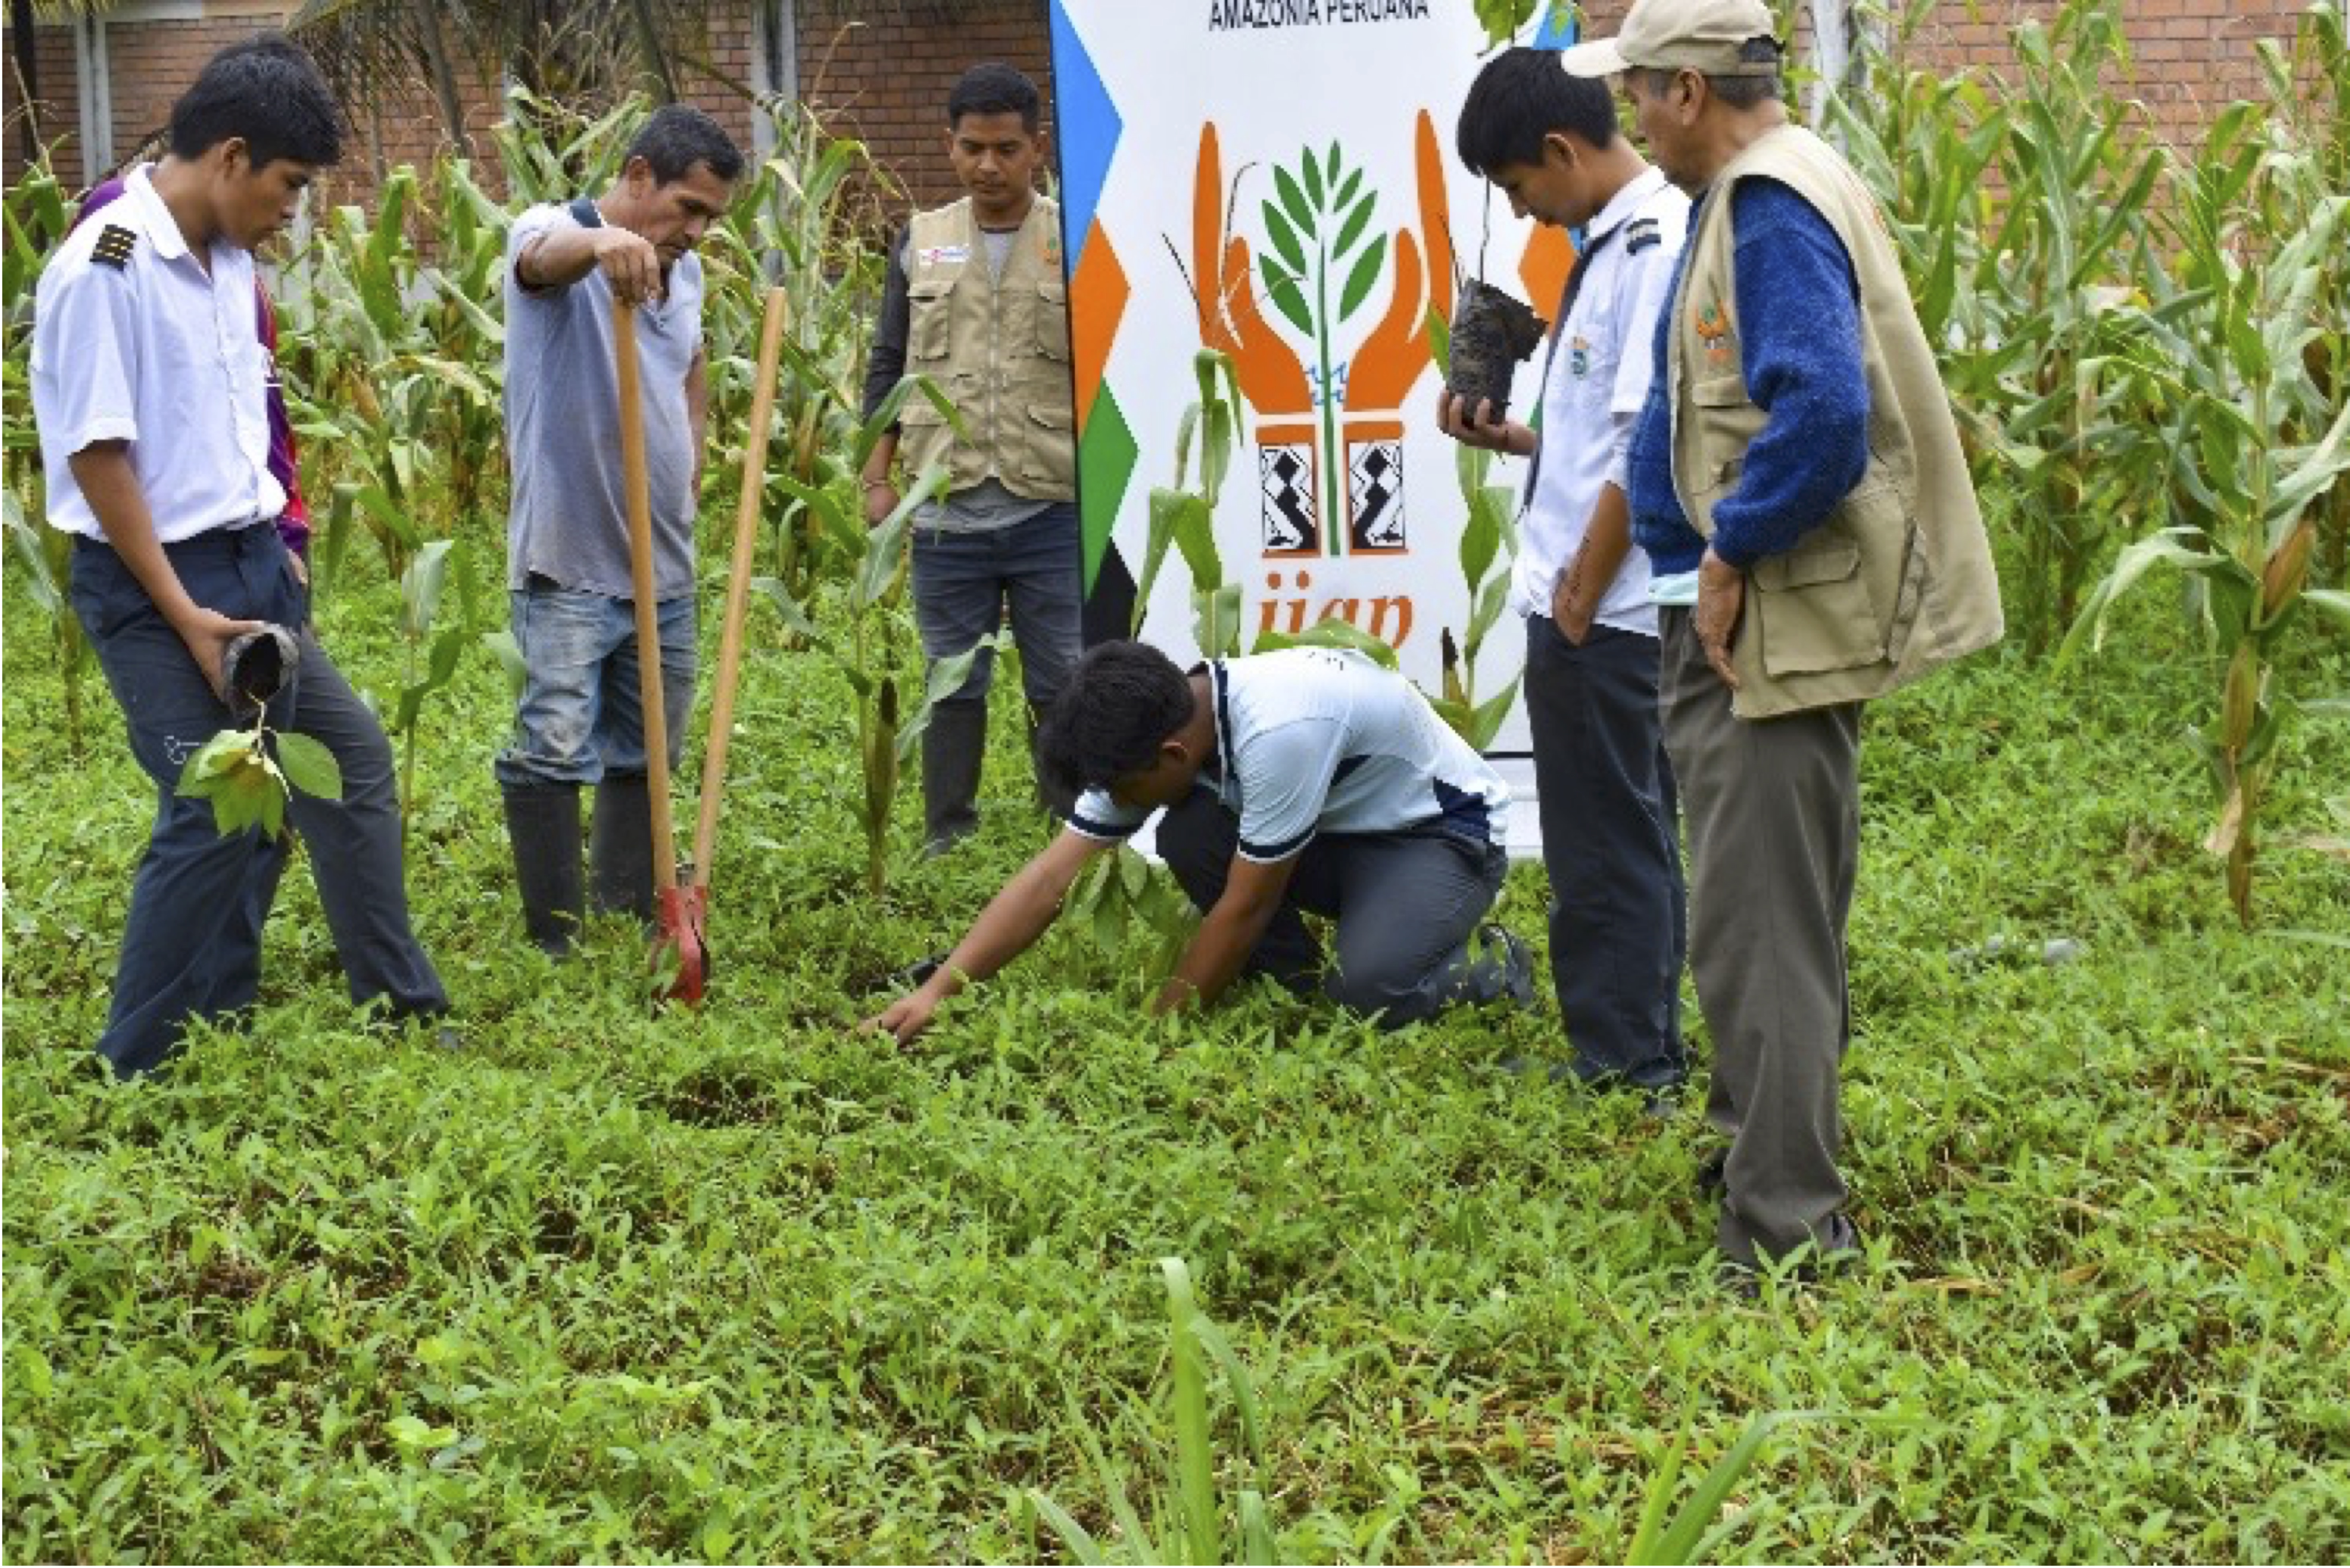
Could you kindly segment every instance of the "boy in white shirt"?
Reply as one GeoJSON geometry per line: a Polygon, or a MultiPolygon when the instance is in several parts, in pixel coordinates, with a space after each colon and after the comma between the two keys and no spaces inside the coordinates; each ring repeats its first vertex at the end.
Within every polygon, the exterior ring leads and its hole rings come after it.
{"type": "Polygon", "coordinates": [[[1630,546],[1625,452],[1649,385],[1653,333],[1685,234],[1690,202],[1621,136],[1605,84],[1567,77],[1553,51],[1517,48],[1481,70],[1460,113],[1456,146],[1464,163],[1505,192],[1517,214],[1585,234],[1545,358],[1538,430],[1443,393],[1440,414],[1445,431],[1465,444],[1533,459],[1513,600],[1526,623],[1525,692],[1533,734],[1544,857],[1553,893],[1549,927],[1552,975],[1579,1078],[1639,1087],[1661,1106],[1686,1075],[1679,1003],[1685,907],[1672,778],[1661,745],[1658,701],[1658,634],[1646,557],[1630,546]]]}
{"type": "Polygon", "coordinates": [[[265,711],[272,730],[315,738],[336,756],[343,786],[338,801],[294,792],[287,815],[308,848],[322,904],[356,1003],[380,1002],[393,1017],[432,1018],[448,1011],[447,994],[410,929],[390,744],[309,628],[307,578],[275,526],[286,497],[269,468],[268,358],[256,335],[254,249],[288,222],[313,172],[339,156],[339,112],[310,59],[283,36],[265,36],[217,54],[172,110],[169,155],[127,177],[123,196],[63,240],[38,284],[31,376],[53,526],[76,535],[72,602],[122,710],[132,753],[158,787],[156,823],[131,891],[109,1021],[96,1049],[120,1078],[152,1071],[178,1048],[186,1023],[249,1007],[258,989],[262,929],[287,856],[287,841],[252,828],[223,837],[208,802],[175,794],[183,763],[221,729],[252,723],[252,701],[224,691],[224,658],[237,638],[276,625],[292,635],[296,659],[265,711]]]}
{"type": "Polygon", "coordinates": [[[1077,799],[1066,827],[991,900],[962,943],[912,991],[867,1024],[909,1041],[927,1028],[938,1005],[969,981],[990,977],[1044,934],[1083,867],[1160,813],[1157,847],[1204,919],[1154,1003],[1156,1012],[1213,1001],[1243,973],[1263,973],[1298,993],[1314,990],[1391,1028],[1420,1021],[1452,1002],[1531,999],[1523,944],[1499,928],[1482,925],[1506,875],[1507,786],[1405,679],[1349,650],[1297,649],[1200,665],[1187,674],[1154,648],[1113,640],[1089,649],[1039,732],[1039,754],[1055,784],[1077,799]],[[1332,917],[1336,950],[1327,963],[1300,911],[1332,917]]]}

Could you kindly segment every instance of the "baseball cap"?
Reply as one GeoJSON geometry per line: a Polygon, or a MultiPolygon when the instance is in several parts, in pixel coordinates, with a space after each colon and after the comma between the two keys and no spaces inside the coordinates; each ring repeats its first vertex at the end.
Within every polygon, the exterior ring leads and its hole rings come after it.
{"type": "Polygon", "coordinates": [[[1752,38],[1775,36],[1775,20],[1763,0],[1636,0],[1616,37],[1580,44],[1562,52],[1561,67],[1575,77],[1604,77],[1633,68],[1692,69],[1715,78],[1774,74],[1777,63],[1742,60],[1741,48],[1752,38]]]}

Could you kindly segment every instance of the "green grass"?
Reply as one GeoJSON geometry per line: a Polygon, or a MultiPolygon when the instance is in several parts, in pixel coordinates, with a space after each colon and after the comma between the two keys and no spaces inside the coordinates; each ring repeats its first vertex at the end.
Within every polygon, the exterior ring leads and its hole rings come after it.
{"type": "MultiPolygon", "coordinates": [[[[88,757],[68,756],[38,614],[11,581],[5,688],[5,1538],[11,1559],[1018,1558],[1064,1550],[1027,1499],[1041,1489],[1115,1555],[1121,1535],[1089,1446],[1148,1491],[1165,1477],[1175,1430],[1162,1255],[1181,1256],[1261,1402],[1267,1513],[1284,1554],[1314,1559],[1607,1559],[1631,1545],[1652,1478],[1684,1435],[1693,1478],[1764,1412],[1801,1410],[1734,1490],[1725,1553],[1751,1559],[2342,1559],[2350,1555],[2350,984],[2342,950],[2280,931],[2350,932],[2350,867],[2292,838],[2350,835],[2344,729],[2303,728],[2277,789],[2260,896],[2267,929],[2238,931],[2201,841],[2210,803],[2179,730],[2217,681],[2154,599],[2126,614],[2111,656],[2066,678],[1990,657],[1873,710],[1865,751],[1866,844],[1851,950],[1859,1032],[1847,1066],[1848,1168],[1869,1262],[1848,1283],[1741,1304],[1712,1289],[1696,1116],[1659,1127],[1620,1101],[1498,1073],[1497,1058],[1556,1046],[1554,1021],[1465,1015],[1394,1038],[1263,993],[1180,1023],[1142,1019],[1143,977],[1066,931],[904,1052],[851,1033],[879,976],[945,941],[1041,832],[1024,805],[1010,715],[998,732],[984,840],[865,898],[846,695],[828,669],[754,640],[712,918],[712,995],[699,1013],[649,1011],[635,934],[610,925],[559,970],[524,947],[488,762],[505,728],[503,680],[484,657],[428,718],[410,870],[420,929],[462,1006],[471,1050],[455,1056],[356,1028],[305,869],[286,878],[260,1010],[244,1034],[205,1033],[166,1081],[110,1087],[88,1059],[151,801],[99,688],[88,757]],[[1992,935],[2079,940],[2078,962],[1950,961],[1992,935]]],[[[326,618],[329,641],[361,686],[392,684],[394,592],[372,568],[326,618]]],[[[1257,1482],[1223,1375],[1209,1369],[1222,1506],[1257,1482]]],[[[1542,884],[1514,872],[1506,917],[1538,934],[1542,884]]],[[[2291,672],[2304,691],[2350,688],[2340,656],[2291,672]]]]}

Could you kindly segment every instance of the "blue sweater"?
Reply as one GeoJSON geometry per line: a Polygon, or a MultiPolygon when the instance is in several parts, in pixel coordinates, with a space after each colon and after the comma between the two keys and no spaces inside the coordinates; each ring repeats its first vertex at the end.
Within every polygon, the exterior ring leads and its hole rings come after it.
{"type": "MultiPolygon", "coordinates": [[[[1786,184],[1758,177],[1742,182],[1735,190],[1735,319],[1747,389],[1768,419],[1749,448],[1736,489],[1715,506],[1713,549],[1721,559],[1740,568],[1792,547],[1857,485],[1866,466],[1868,403],[1855,273],[1844,247],[1827,220],[1786,184]]],[[[1706,544],[1690,524],[1674,490],[1666,350],[1674,311],[1659,315],[1653,348],[1656,375],[1627,453],[1632,534],[1659,576],[1695,570],[1706,544]]],[[[1690,213],[1690,233],[1696,234],[1703,197],[1690,213]]],[[[1685,249],[1676,269],[1675,292],[1690,253],[1685,249]]]]}

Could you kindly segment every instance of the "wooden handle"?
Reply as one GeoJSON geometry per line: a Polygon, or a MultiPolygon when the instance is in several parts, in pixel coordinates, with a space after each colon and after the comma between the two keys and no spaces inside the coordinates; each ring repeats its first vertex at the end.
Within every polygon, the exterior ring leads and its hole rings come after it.
{"type": "Polygon", "coordinates": [[[742,651],[743,634],[781,349],[788,316],[787,290],[778,285],[768,291],[743,470],[709,737],[704,757],[691,873],[695,887],[709,885],[742,651]]]}
{"type": "Polygon", "coordinates": [[[669,794],[670,784],[664,696],[656,602],[653,545],[634,306],[617,294],[614,298],[614,333],[624,491],[630,535],[632,584],[639,663],[641,725],[647,757],[656,891],[673,891],[676,887],[676,859],[669,794]]]}

